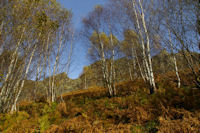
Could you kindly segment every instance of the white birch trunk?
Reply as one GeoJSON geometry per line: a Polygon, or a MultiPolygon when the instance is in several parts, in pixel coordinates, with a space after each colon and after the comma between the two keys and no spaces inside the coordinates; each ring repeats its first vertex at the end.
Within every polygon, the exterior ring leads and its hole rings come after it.
{"type": "Polygon", "coordinates": [[[103,76],[104,81],[105,79],[105,84],[108,88],[110,96],[114,95],[113,94],[113,92],[112,88],[109,83],[109,79],[108,76],[109,78],[108,69],[106,63],[104,49],[103,43],[99,34],[100,33],[96,33],[98,34],[98,37],[100,42],[100,46],[101,50],[100,49],[101,60],[101,64],[103,76]]]}
{"type": "Polygon", "coordinates": [[[139,60],[135,49],[134,51],[136,59],[140,72],[141,76],[144,81],[145,83],[146,81],[146,79],[143,73],[139,60]]]}
{"type": "MultiPolygon", "coordinates": [[[[12,86],[13,86],[16,79],[17,78],[19,77],[15,77],[13,80],[14,75],[12,74],[9,79],[10,81],[7,85],[6,95],[4,96],[8,96],[8,93],[9,95],[11,88],[12,90],[12,86]]],[[[16,67],[18,60],[18,56],[17,56],[14,62],[15,62],[13,66],[13,69],[12,70],[15,70],[16,68],[16,67]]],[[[13,71],[11,71],[11,72],[12,72],[13,71]]]]}
{"type": "MultiPolygon", "coordinates": [[[[50,31],[47,37],[47,41],[45,50],[45,54],[44,63],[45,61],[44,70],[44,74],[43,79],[47,78],[46,77],[47,70],[46,67],[47,69],[47,65],[48,63],[49,71],[49,75],[51,73],[50,68],[50,58],[49,60],[50,56],[49,58],[50,54],[50,51],[48,51],[49,49],[49,41],[50,33],[51,33],[50,31]]],[[[44,82],[44,86],[46,91],[46,97],[48,102],[50,102],[50,98],[49,100],[50,94],[50,89],[51,91],[50,87],[51,89],[50,85],[51,87],[50,82],[50,77],[49,80],[49,86],[47,87],[44,82]]]]}
{"type": "Polygon", "coordinates": [[[34,56],[37,45],[35,43],[35,45],[31,54],[27,67],[25,73],[24,79],[23,79],[20,87],[16,97],[14,101],[14,104],[12,105],[11,112],[16,111],[17,108],[16,107],[17,102],[20,95],[23,89],[25,80],[26,80],[28,72],[29,72],[29,70],[33,57],[34,56]]]}
{"type": "Polygon", "coordinates": [[[142,14],[141,12],[142,22],[146,36],[147,42],[147,53],[149,65],[150,72],[149,75],[150,73],[150,78],[151,84],[154,90],[153,91],[153,92],[157,90],[156,89],[154,77],[152,65],[152,63],[150,51],[150,42],[148,32],[146,26],[145,18],[144,13],[143,7],[141,1],[142,0],[139,0],[139,4],[141,9],[142,14]]]}
{"type": "Polygon", "coordinates": [[[10,65],[8,67],[8,72],[5,78],[5,80],[2,88],[0,94],[0,112],[2,112],[3,108],[4,107],[2,107],[4,103],[3,103],[6,99],[7,95],[6,97],[6,91],[8,84],[7,82],[10,76],[13,69],[13,68],[15,61],[15,57],[17,53],[23,37],[24,36],[25,28],[26,27],[24,27],[21,35],[19,41],[18,41],[13,54],[12,53],[10,65]]]}
{"type": "Polygon", "coordinates": [[[61,36],[59,41],[59,45],[57,53],[55,62],[53,70],[53,75],[51,83],[51,102],[55,102],[55,97],[56,97],[54,85],[56,84],[54,83],[55,81],[54,82],[55,78],[56,70],[60,56],[60,52],[63,42],[63,35],[61,32],[61,36]]]}
{"type": "Polygon", "coordinates": [[[113,93],[115,96],[117,92],[116,93],[115,82],[115,68],[114,67],[115,53],[113,41],[113,37],[111,32],[110,38],[110,41],[112,50],[112,54],[111,65],[111,74],[109,75],[110,77],[110,83],[112,87],[113,93]]]}
{"type": "Polygon", "coordinates": [[[136,5],[136,1],[134,0],[132,1],[133,5],[133,8],[136,19],[136,23],[139,33],[139,37],[141,41],[142,51],[143,61],[145,76],[146,80],[150,80],[150,77],[149,79],[150,72],[149,65],[146,58],[146,52],[145,48],[144,41],[142,33],[142,30],[139,23],[138,15],[136,9],[137,8],[136,5]]]}
{"type": "Polygon", "coordinates": [[[142,0],[138,0],[140,8],[140,10],[136,7],[135,3],[137,2],[134,0],[133,2],[133,6],[135,14],[138,27],[141,40],[142,40],[142,44],[143,54],[147,56],[147,60],[144,60],[147,68],[147,71],[150,83],[151,88],[150,89],[150,93],[155,93],[153,92],[157,90],[156,89],[154,77],[152,65],[150,50],[150,42],[148,32],[146,26],[144,11],[141,1],[142,0]],[[146,53],[145,50],[146,52],[144,45],[144,40],[142,36],[142,32],[140,27],[138,18],[137,13],[135,8],[137,8],[138,12],[142,12],[140,13],[141,15],[139,16],[141,16],[143,28],[144,28],[144,32],[146,36],[146,41],[147,55],[144,53],[146,53]]]}
{"type": "Polygon", "coordinates": [[[15,48],[15,50],[13,54],[12,55],[10,65],[8,67],[8,72],[5,78],[5,82],[4,80],[5,84],[2,88],[0,95],[0,99],[5,91],[7,85],[6,81],[7,82],[10,75],[13,69],[13,68],[15,61],[15,57],[17,53],[22,40],[25,30],[25,28],[24,28],[21,36],[15,48]]]}
{"type": "Polygon", "coordinates": [[[171,38],[171,33],[169,28],[168,27],[169,40],[171,51],[171,52],[173,56],[174,65],[175,71],[177,77],[178,83],[178,88],[180,88],[181,84],[181,82],[178,70],[176,58],[173,51],[173,46],[171,38]]]}

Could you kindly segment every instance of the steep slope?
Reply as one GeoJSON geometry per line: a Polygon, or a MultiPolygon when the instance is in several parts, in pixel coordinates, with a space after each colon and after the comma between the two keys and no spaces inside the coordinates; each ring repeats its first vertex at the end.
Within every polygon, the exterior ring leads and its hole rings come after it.
{"type": "Polygon", "coordinates": [[[130,133],[139,133],[143,132],[148,133],[169,133],[167,132],[173,133],[181,132],[183,133],[196,132],[198,133],[200,128],[200,99],[199,101],[200,94],[200,90],[188,89],[192,87],[178,89],[167,81],[168,86],[159,86],[161,87],[160,91],[153,95],[149,95],[147,87],[142,81],[138,80],[134,82],[124,82],[117,85],[118,92],[116,97],[108,97],[107,89],[103,88],[94,88],[72,92],[64,95],[63,96],[65,102],[48,104],[43,102],[36,103],[32,102],[21,102],[19,108],[19,112],[11,114],[0,114],[0,132],[10,133],[33,132],[61,133],[72,132],[76,133],[83,132],[108,133],[106,132],[115,133],[125,132],[130,133]]]}
{"type": "MultiPolygon", "coordinates": [[[[57,96],[58,96],[64,93],[73,91],[78,90],[90,88],[95,86],[99,86],[103,87],[104,86],[103,81],[101,70],[101,66],[99,61],[98,61],[88,66],[85,66],[82,73],[79,78],[75,79],[69,79],[66,73],[57,74],[55,77],[55,87],[57,92],[57,96]]],[[[125,58],[121,58],[116,60],[115,59],[116,79],[116,83],[125,81],[129,81],[131,80],[130,73],[133,77],[133,80],[140,78],[140,72],[138,66],[138,64],[136,64],[134,69],[133,60],[125,58]]],[[[159,78],[159,75],[164,75],[160,77],[165,77],[167,78],[162,80],[167,80],[171,78],[169,77],[164,76],[166,72],[174,73],[174,65],[172,55],[169,53],[164,49],[164,50],[160,51],[160,53],[152,57],[153,64],[153,68],[156,78],[159,78]]],[[[48,77],[42,81],[34,82],[36,81],[26,81],[26,82],[23,93],[21,99],[32,100],[33,100],[35,96],[37,98],[35,99],[43,97],[46,93],[46,89],[50,86],[49,83],[51,83],[52,77],[48,77]]],[[[175,55],[177,59],[177,63],[178,65],[179,71],[185,71],[188,66],[185,62],[185,60],[182,54],[180,53],[176,53],[175,55]]],[[[198,53],[193,53],[194,57],[198,57],[198,53]]],[[[191,75],[191,78],[189,82],[195,78],[191,75]]],[[[192,60],[198,64],[198,63],[196,59],[192,60]]],[[[187,84],[187,81],[184,81],[184,84],[187,84]]],[[[188,68],[187,71],[191,71],[188,68]]],[[[176,79],[176,76],[172,78],[176,79]]],[[[142,62],[140,58],[139,61],[141,61],[142,62]]]]}

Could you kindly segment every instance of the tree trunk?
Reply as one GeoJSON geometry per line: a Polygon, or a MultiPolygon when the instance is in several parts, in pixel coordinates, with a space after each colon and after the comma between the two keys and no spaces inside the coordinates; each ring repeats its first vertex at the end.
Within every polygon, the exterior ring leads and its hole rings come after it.
{"type": "Polygon", "coordinates": [[[177,77],[178,83],[178,87],[179,89],[181,85],[181,81],[179,75],[177,64],[176,58],[173,51],[173,46],[171,38],[171,33],[169,28],[168,27],[169,40],[171,51],[171,52],[173,56],[174,65],[175,71],[177,77]]]}
{"type": "Polygon", "coordinates": [[[143,73],[139,60],[137,55],[136,50],[134,50],[135,52],[134,51],[136,59],[140,72],[141,76],[145,83],[146,81],[146,79],[143,73]]]}
{"type": "Polygon", "coordinates": [[[97,35],[98,33],[98,38],[100,42],[100,46],[101,50],[100,48],[101,62],[101,66],[103,75],[104,83],[105,81],[105,86],[107,86],[109,91],[110,96],[113,96],[113,91],[111,85],[109,83],[109,78],[108,69],[106,63],[104,50],[104,46],[100,36],[98,32],[97,35]]]}
{"type": "Polygon", "coordinates": [[[35,51],[37,47],[36,43],[35,45],[32,52],[29,60],[28,65],[26,69],[24,79],[22,81],[21,85],[19,89],[19,92],[18,92],[16,97],[14,101],[14,104],[12,105],[11,112],[16,111],[16,105],[19,97],[23,89],[25,80],[27,79],[27,75],[29,71],[30,66],[34,55],[35,53],[35,51]]]}
{"type": "Polygon", "coordinates": [[[134,0],[131,2],[133,3],[133,7],[136,19],[137,26],[139,33],[139,34],[141,41],[143,53],[144,62],[146,69],[149,81],[150,87],[150,91],[151,95],[156,89],[154,77],[153,71],[151,58],[150,51],[150,42],[148,32],[146,26],[145,18],[144,16],[144,12],[142,4],[140,0],[138,0],[140,8],[140,11],[136,5],[136,1],[134,0]],[[144,31],[146,38],[146,48],[145,50],[144,40],[141,28],[139,22],[138,16],[136,11],[140,12],[141,20],[142,18],[142,23],[144,30],[144,31]],[[135,10],[137,9],[137,11],[135,10]]]}
{"type": "Polygon", "coordinates": [[[10,65],[8,67],[8,73],[6,75],[5,80],[3,84],[3,86],[0,93],[0,112],[4,111],[3,110],[3,104],[6,104],[3,102],[7,100],[4,98],[8,97],[6,95],[6,91],[8,84],[8,80],[10,76],[13,69],[14,64],[15,62],[15,58],[17,57],[15,57],[17,53],[23,37],[24,36],[25,28],[26,27],[24,27],[21,35],[19,41],[18,41],[13,54],[12,53],[10,65]]]}
{"type": "Polygon", "coordinates": [[[136,23],[139,33],[139,37],[141,41],[142,51],[143,62],[145,75],[146,80],[149,81],[150,77],[149,79],[150,75],[149,77],[150,74],[149,65],[146,58],[146,52],[145,48],[144,41],[142,33],[142,30],[140,26],[138,17],[136,9],[137,8],[136,5],[136,1],[134,0],[132,1],[133,5],[134,12],[136,19],[136,23]]]}
{"type": "Polygon", "coordinates": [[[53,75],[51,83],[51,102],[55,102],[56,94],[54,86],[55,84],[55,79],[56,69],[58,65],[58,63],[60,56],[60,52],[63,42],[63,33],[61,33],[61,36],[59,41],[59,45],[57,53],[55,62],[53,70],[53,75]]]}
{"type": "Polygon", "coordinates": [[[111,85],[113,90],[113,94],[116,95],[117,91],[116,93],[115,82],[115,76],[116,76],[114,64],[115,57],[115,53],[113,41],[112,32],[110,36],[112,36],[110,38],[111,40],[110,41],[112,49],[112,53],[111,66],[111,76],[110,74],[111,80],[111,85]]]}
{"type": "Polygon", "coordinates": [[[150,42],[148,32],[146,27],[146,23],[145,20],[143,7],[141,1],[142,0],[139,0],[139,4],[141,9],[141,15],[143,27],[146,35],[147,45],[147,53],[149,65],[149,71],[150,69],[149,73],[150,71],[149,75],[150,73],[149,77],[150,76],[151,85],[152,89],[152,93],[155,93],[153,92],[157,90],[156,89],[154,77],[152,65],[152,63],[150,51],[150,42]]]}

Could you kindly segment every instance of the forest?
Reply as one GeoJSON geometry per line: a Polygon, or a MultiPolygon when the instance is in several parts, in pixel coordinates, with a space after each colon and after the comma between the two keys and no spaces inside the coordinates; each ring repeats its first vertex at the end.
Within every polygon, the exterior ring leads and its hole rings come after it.
{"type": "Polygon", "coordinates": [[[73,17],[73,11],[64,7],[56,0],[0,0],[0,133],[200,133],[200,0],[107,0],[105,4],[94,6],[88,14],[81,18],[81,25],[79,29],[74,26],[73,17]],[[85,65],[82,72],[77,79],[70,79],[69,75],[74,60],[78,60],[75,55],[78,48],[77,41],[82,42],[88,58],[90,65],[85,65]]]}

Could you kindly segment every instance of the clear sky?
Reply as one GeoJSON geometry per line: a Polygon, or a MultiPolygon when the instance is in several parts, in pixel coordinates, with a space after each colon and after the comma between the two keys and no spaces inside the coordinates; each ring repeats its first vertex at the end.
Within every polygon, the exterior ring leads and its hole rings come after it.
{"type": "MultiPolygon", "coordinates": [[[[73,22],[76,29],[80,28],[81,26],[81,19],[85,16],[86,16],[88,12],[92,11],[95,5],[102,4],[104,4],[106,0],[58,0],[58,2],[60,2],[62,6],[68,9],[71,9],[73,14],[73,22]]],[[[77,42],[76,41],[73,59],[71,67],[71,69],[69,72],[69,77],[73,79],[78,78],[78,77],[82,71],[84,66],[89,65],[89,61],[87,57],[87,50],[88,49],[84,48],[84,44],[80,41],[77,42]]]]}

